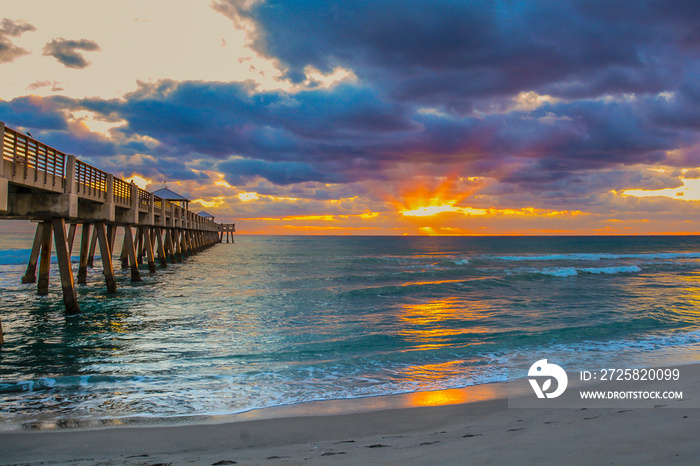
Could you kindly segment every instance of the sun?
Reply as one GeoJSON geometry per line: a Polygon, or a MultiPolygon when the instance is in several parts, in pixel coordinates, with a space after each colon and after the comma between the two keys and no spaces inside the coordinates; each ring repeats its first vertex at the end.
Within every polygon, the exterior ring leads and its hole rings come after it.
{"type": "Polygon", "coordinates": [[[433,205],[425,207],[420,207],[415,209],[409,210],[404,210],[400,212],[403,216],[416,217],[423,217],[432,216],[447,212],[453,212],[457,210],[453,205],[455,201],[451,201],[447,203],[440,205],[433,205]]]}
{"type": "Polygon", "coordinates": [[[461,212],[462,208],[456,206],[474,192],[480,184],[478,179],[466,178],[451,176],[441,176],[439,177],[422,177],[418,179],[414,178],[411,184],[400,190],[400,196],[391,201],[403,217],[429,217],[451,212],[461,212]]]}

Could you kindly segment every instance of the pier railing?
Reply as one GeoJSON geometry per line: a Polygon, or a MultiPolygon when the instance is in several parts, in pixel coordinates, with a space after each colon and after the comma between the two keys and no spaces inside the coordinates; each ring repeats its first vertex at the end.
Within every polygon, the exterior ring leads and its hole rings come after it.
{"type": "Polygon", "coordinates": [[[83,197],[102,202],[106,202],[107,187],[106,185],[108,173],[91,166],[79,160],[76,160],[76,171],[77,193],[83,197]]]}
{"type": "Polygon", "coordinates": [[[178,205],[156,196],[134,185],[43,143],[14,129],[7,127],[0,121],[0,132],[2,136],[2,151],[0,159],[0,177],[14,184],[55,193],[76,194],[80,199],[96,203],[113,203],[115,207],[135,211],[137,220],[139,214],[146,217],[146,223],[155,223],[165,226],[203,230],[218,231],[218,224],[210,219],[202,217],[178,205]]]}
{"type": "Polygon", "coordinates": [[[5,177],[11,177],[11,181],[21,180],[22,184],[33,186],[41,185],[45,189],[56,192],[63,192],[65,186],[64,179],[66,154],[48,146],[30,137],[3,125],[3,148],[2,153],[3,165],[8,160],[12,165],[9,173],[5,172],[5,177]]]}

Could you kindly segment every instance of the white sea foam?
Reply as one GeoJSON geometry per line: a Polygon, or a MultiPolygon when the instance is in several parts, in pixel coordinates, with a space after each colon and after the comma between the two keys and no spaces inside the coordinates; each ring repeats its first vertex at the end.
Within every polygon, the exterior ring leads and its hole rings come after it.
{"type": "Polygon", "coordinates": [[[494,259],[505,261],[554,261],[558,260],[565,261],[591,261],[606,260],[629,259],[643,259],[647,260],[670,259],[700,259],[700,253],[650,253],[628,254],[594,253],[568,253],[564,254],[527,255],[507,256],[489,256],[494,259]]]}
{"type": "Polygon", "coordinates": [[[565,267],[561,268],[550,268],[537,271],[537,273],[559,277],[565,277],[574,276],[578,274],[577,269],[572,267],[565,267]]]}
{"type": "Polygon", "coordinates": [[[641,272],[641,268],[635,265],[630,266],[617,266],[594,268],[583,268],[567,267],[549,268],[535,271],[538,273],[558,277],[566,277],[575,276],[583,273],[594,274],[606,274],[629,273],[641,272]]]}
{"type": "Polygon", "coordinates": [[[602,274],[631,273],[640,272],[641,268],[635,265],[629,266],[608,267],[594,268],[584,268],[578,270],[586,273],[597,274],[602,274]]]}

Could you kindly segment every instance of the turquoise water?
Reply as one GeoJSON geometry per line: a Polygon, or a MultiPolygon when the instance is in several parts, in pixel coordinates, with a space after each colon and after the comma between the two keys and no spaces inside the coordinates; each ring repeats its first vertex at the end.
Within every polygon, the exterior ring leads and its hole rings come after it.
{"type": "Polygon", "coordinates": [[[143,282],[130,284],[128,271],[117,270],[118,295],[106,295],[99,260],[78,292],[83,314],[65,317],[55,267],[49,296],[37,297],[34,286],[20,284],[29,254],[31,236],[4,234],[0,237],[0,314],[7,342],[0,354],[0,422],[6,429],[81,420],[96,420],[224,414],[315,400],[349,398],[465,386],[507,379],[508,364],[556,352],[566,354],[569,367],[623,360],[639,364],[693,360],[700,343],[700,239],[696,237],[264,237],[237,236],[235,244],[222,244],[150,276],[145,268],[143,282]]]}

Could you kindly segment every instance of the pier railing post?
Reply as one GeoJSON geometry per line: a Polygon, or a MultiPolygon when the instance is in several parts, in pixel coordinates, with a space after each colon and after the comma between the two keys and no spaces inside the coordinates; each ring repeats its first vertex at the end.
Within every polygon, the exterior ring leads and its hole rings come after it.
{"type": "Polygon", "coordinates": [[[106,178],[105,184],[106,188],[105,199],[105,204],[114,204],[114,177],[112,174],[108,174],[106,178]]]}
{"type": "Polygon", "coordinates": [[[128,214],[128,224],[139,224],[139,189],[133,180],[130,185],[130,208],[128,214]]]}
{"type": "Polygon", "coordinates": [[[147,224],[152,227],[155,223],[155,197],[153,193],[149,193],[148,217],[147,224]]]}
{"type": "Polygon", "coordinates": [[[0,121],[0,163],[0,177],[1,178],[5,177],[4,170],[4,156],[2,155],[4,151],[3,152],[4,144],[4,135],[5,127],[4,122],[0,121]]]}
{"type": "Polygon", "coordinates": [[[66,158],[65,176],[64,193],[67,194],[73,194],[77,192],[76,168],[76,164],[77,160],[75,155],[67,155],[66,158]]]}
{"type": "Polygon", "coordinates": [[[170,216],[170,220],[168,224],[169,227],[174,227],[176,226],[175,219],[175,206],[173,203],[169,203],[170,216]]]}
{"type": "Polygon", "coordinates": [[[78,216],[78,203],[76,171],[77,160],[75,155],[67,155],[66,159],[64,187],[64,193],[61,197],[61,202],[65,203],[62,210],[66,212],[70,218],[74,218],[78,216]]]}
{"type": "Polygon", "coordinates": [[[9,187],[9,182],[4,172],[5,163],[3,154],[5,126],[3,122],[0,122],[0,212],[7,211],[8,207],[9,187]]]}

